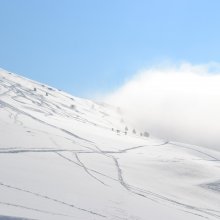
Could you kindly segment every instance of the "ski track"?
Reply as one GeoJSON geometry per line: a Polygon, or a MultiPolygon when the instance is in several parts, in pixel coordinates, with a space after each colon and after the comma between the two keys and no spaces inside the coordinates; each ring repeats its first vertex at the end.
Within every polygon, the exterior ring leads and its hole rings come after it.
{"type": "MultiPolygon", "coordinates": [[[[24,98],[27,100],[32,102],[32,104],[44,109],[45,113],[44,111],[45,116],[56,114],[60,116],[65,117],[72,118],[83,123],[87,123],[93,125],[93,126],[97,126],[97,124],[85,118],[83,118],[78,115],[76,115],[66,111],[65,109],[72,110],[69,106],[59,103],[63,108],[61,108],[57,105],[53,103],[48,99],[47,99],[42,95],[38,94],[36,91],[29,89],[22,88],[20,84],[11,82],[10,80],[4,79],[10,84],[9,86],[5,85],[4,81],[0,80],[0,82],[3,82],[2,86],[8,89],[7,91],[3,92],[0,96],[4,96],[10,93],[11,92],[13,92],[17,95],[11,97],[13,100],[22,104],[27,104],[23,102],[18,100],[20,98],[24,98]],[[52,112],[48,112],[48,108],[50,111],[52,112]]],[[[43,90],[38,88],[38,90],[44,93],[48,93],[48,90],[43,90]]],[[[32,108],[32,111],[39,112],[39,110],[35,108],[31,107],[29,108],[32,108]]],[[[109,129],[108,127],[101,125],[98,126],[101,127],[105,129],[109,129]]],[[[24,105],[23,107],[28,109],[29,107],[24,105]]],[[[75,112],[82,113],[75,109],[75,112]]],[[[67,97],[62,94],[66,99],[67,97]]],[[[50,96],[54,96],[51,94],[50,92],[50,96]]],[[[73,97],[69,99],[73,100],[73,97]]]]}
{"type": "Polygon", "coordinates": [[[176,144],[172,142],[167,142],[171,145],[173,145],[179,147],[177,148],[182,148],[189,149],[193,151],[195,151],[206,156],[207,156],[213,160],[211,161],[220,161],[219,159],[207,153],[201,151],[187,146],[179,145],[176,144]]]}
{"type": "MultiPolygon", "coordinates": [[[[125,182],[124,178],[123,177],[122,169],[120,167],[118,160],[114,157],[112,157],[115,163],[117,169],[118,175],[118,180],[120,183],[124,188],[132,193],[145,198],[148,199],[152,200],[153,202],[157,202],[162,201],[162,202],[166,201],[170,203],[178,206],[181,207],[192,210],[190,213],[196,215],[201,216],[205,218],[209,218],[207,217],[193,212],[193,211],[205,214],[209,216],[212,216],[217,218],[220,219],[220,215],[218,214],[212,213],[216,211],[214,210],[207,210],[203,209],[190,205],[183,203],[177,201],[161,195],[156,193],[139,188],[133,186],[125,182]]],[[[182,210],[185,211],[187,210],[182,210]]]]}
{"type": "MultiPolygon", "coordinates": [[[[42,153],[47,152],[55,153],[66,160],[74,164],[83,168],[86,173],[99,182],[107,186],[105,183],[90,173],[93,172],[99,174],[108,178],[110,178],[115,181],[118,181],[122,186],[124,188],[130,192],[132,193],[150,200],[154,202],[159,202],[159,201],[163,202],[166,201],[172,204],[189,209],[196,212],[200,212],[207,215],[216,217],[216,218],[220,219],[220,214],[214,214],[218,212],[214,210],[206,210],[202,209],[186,204],[179,202],[163,196],[159,194],[139,188],[131,185],[124,180],[122,170],[119,164],[118,159],[114,156],[112,155],[117,154],[123,154],[127,152],[128,151],[135,150],[139,148],[147,147],[152,146],[162,146],[168,144],[170,144],[170,142],[166,141],[164,143],[158,144],[139,146],[138,146],[117,151],[103,151],[98,148],[100,150],[96,151],[78,151],[63,149],[27,149],[12,149],[10,148],[9,150],[2,148],[0,149],[0,153],[42,153]],[[100,154],[104,156],[112,159],[115,165],[116,170],[118,174],[118,180],[117,180],[106,175],[86,167],[79,159],[78,154],[82,154],[80,153],[85,154],[95,154],[100,154]],[[63,152],[69,152],[74,153],[75,156],[78,162],[76,162],[66,157],[61,154],[63,152]]],[[[198,214],[193,212],[193,214],[198,215],[198,214]]],[[[194,149],[189,148],[193,151],[194,149]]],[[[2,185],[1,182],[0,185],[2,185]]]]}
{"type": "Polygon", "coordinates": [[[48,126],[59,130],[75,138],[91,143],[94,143],[90,141],[81,137],[80,137],[77,135],[65,129],[58,127],[54,125],[52,125],[37,118],[31,115],[30,114],[18,109],[15,107],[1,100],[0,101],[1,105],[2,103],[5,107],[9,107],[8,108],[13,110],[18,113],[22,114],[31,118],[43,124],[48,126]]]}
{"type": "Polygon", "coordinates": [[[78,207],[78,206],[71,204],[65,202],[54,198],[50,197],[49,196],[38,193],[23,189],[16,187],[6,184],[5,184],[2,182],[0,182],[0,184],[1,186],[9,188],[14,190],[21,191],[25,193],[26,193],[42,198],[50,201],[64,205],[78,210],[89,213],[90,214],[105,218],[106,218],[106,216],[93,211],[78,207]]]}
{"type": "Polygon", "coordinates": [[[79,158],[77,153],[74,153],[75,156],[78,162],[88,175],[92,177],[92,178],[96,180],[102,184],[106,186],[109,186],[101,180],[96,177],[97,176],[92,175],[88,169],[84,164],[79,158]]]}
{"type": "Polygon", "coordinates": [[[62,213],[50,212],[45,210],[34,208],[29,207],[17,204],[4,202],[0,201],[1,206],[2,205],[11,206],[24,209],[33,211],[38,212],[45,214],[53,215],[66,217],[73,218],[74,216],[63,214],[62,213]]]}
{"type": "MultiPolygon", "coordinates": [[[[85,168],[89,171],[97,174],[112,180],[115,181],[117,181],[117,179],[111,177],[95,170],[87,167],[85,168]]],[[[67,157],[66,157],[60,153],[56,152],[57,155],[69,162],[81,167],[83,167],[82,164],[76,162],[67,157]]]]}

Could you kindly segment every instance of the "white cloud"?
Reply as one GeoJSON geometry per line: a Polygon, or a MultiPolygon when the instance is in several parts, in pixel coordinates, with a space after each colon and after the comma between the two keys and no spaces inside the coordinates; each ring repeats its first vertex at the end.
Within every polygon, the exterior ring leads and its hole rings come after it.
{"type": "Polygon", "coordinates": [[[116,91],[106,97],[106,101],[121,107],[124,111],[128,120],[137,128],[141,130],[147,130],[153,135],[171,140],[173,140],[200,145],[220,150],[220,65],[215,63],[211,63],[204,65],[193,65],[189,63],[182,63],[177,66],[171,65],[165,67],[159,66],[144,70],[138,73],[129,81],[116,91]]]}

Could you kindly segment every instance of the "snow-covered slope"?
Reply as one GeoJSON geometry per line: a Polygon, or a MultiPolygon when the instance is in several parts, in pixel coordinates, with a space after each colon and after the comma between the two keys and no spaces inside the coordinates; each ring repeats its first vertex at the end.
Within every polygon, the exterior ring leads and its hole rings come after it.
{"type": "Polygon", "coordinates": [[[132,134],[132,128],[124,121],[119,109],[112,107],[108,105],[74,97],[63,92],[5,71],[1,69],[0,74],[0,219],[23,219],[39,219],[46,220],[50,219],[103,220],[155,220],[160,219],[179,220],[220,219],[220,156],[218,152],[199,147],[169,141],[143,137],[132,134]],[[129,129],[127,135],[123,132],[126,125],[129,129]]]}

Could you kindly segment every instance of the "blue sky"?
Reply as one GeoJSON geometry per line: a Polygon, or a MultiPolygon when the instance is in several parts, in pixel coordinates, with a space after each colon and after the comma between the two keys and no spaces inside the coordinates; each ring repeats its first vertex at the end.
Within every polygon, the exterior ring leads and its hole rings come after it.
{"type": "Polygon", "coordinates": [[[206,63],[211,61],[220,62],[220,15],[219,11],[220,5],[219,0],[120,0],[12,0],[0,0],[0,67],[70,92],[75,95],[88,98],[97,93],[105,93],[115,89],[139,70],[164,61],[168,59],[173,62],[188,61],[194,64],[206,63]]]}

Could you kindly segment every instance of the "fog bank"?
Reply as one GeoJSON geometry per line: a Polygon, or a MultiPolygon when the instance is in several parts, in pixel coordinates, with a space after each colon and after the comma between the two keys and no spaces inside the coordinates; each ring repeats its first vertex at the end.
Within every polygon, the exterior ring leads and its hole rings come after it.
{"type": "Polygon", "coordinates": [[[214,63],[203,65],[194,65],[187,63],[183,63],[179,65],[159,66],[141,71],[128,81],[120,88],[106,97],[104,100],[122,108],[127,118],[137,129],[146,130],[156,136],[167,139],[204,146],[220,150],[220,71],[219,64],[214,63]]]}

